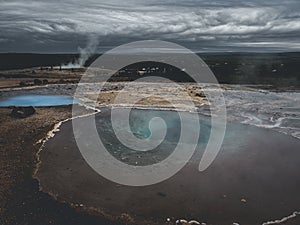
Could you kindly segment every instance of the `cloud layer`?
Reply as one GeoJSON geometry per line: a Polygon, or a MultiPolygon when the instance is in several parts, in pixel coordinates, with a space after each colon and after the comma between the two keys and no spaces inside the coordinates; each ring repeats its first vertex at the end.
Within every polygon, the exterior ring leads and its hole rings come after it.
{"type": "Polygon", "coordinates": [[[153,0],[143,2],[136,0],[114,0],[109,2],[102,0],[87,0],[83,1],[73,0],[65,0],[41,1],[29,0],[25,1],[15,0],[0,1],[0,52],[10,51],[21,52],[68,52],[77,51],[78,46],[84,47],[88,36],[92,34],[97,36],[103,48],[107,48],[134,40],[155,39],[173,41],[199,51],[300,51],[300,4],[298,0],[288,0],[282,6],[282,1],[234,1],[201,1],[193,0],[181,1],[177,0],[173,1],[169,0],[165,1],[153,0]]]}

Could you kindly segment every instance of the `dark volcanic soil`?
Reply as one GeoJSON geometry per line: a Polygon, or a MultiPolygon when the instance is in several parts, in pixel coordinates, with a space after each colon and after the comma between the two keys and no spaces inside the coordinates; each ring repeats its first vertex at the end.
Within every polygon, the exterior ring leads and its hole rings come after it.
{"type": "MultiPolygon", "coordinates": [[[[60,203],[45,193],[40,192],[37,180],[32,178],[32,174],[36,164],[36,160],[35,155],[41,144],[34,144],[39,140],[45,137],[48,131],[53,129],[54,124],[60,121],[71,117],[71,106],[61,106],[57,107],[42,107],[36,108],[36,114],[24,119],[18,119],[10,117],[11,108],[0,108],[0,203],[0,225],[26,225],[36,225],[55,224],[59,225],[68,224],[104,224],[112,224],[112,223],[98,216],[93,216],[72,208],[69,205],[60,203]]],[[[84,108],[81,113],[87,113],[84,108]]]]}

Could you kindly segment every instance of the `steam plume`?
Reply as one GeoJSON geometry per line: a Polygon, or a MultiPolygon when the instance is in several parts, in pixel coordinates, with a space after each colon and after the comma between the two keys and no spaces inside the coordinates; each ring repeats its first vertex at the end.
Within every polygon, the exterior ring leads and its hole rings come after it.
{"type": "Polygon", "coordinates": [[[62,68],[79,68],[83,67],[88,59],[96,52],[97,48],[99,42],[97,36],[93,35],[91,35],[90,37],[89,35],[87,46],[84,48],[78,48],[80,53],[78,60],[74,63],[71,62],[65,65],[62,65],[62,68]]]}

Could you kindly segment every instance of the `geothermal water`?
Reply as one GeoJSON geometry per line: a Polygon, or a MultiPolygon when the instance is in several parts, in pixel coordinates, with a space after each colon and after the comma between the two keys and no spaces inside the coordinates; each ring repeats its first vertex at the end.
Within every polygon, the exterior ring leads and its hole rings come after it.
{"type": "Polygon", "coordinates": [[[27,94],[23,94],[25,95],[20,95],[6,98],[0,101],[0,106],[49,106],[68,105],[72,104],[75,102],[72,97],[67,96],[55,95],[41,95],[27,94]]]}
{"type": "MultiPolygon", "coordinates": [[[[136,151],[124,146],[116,136],[110,118],[110,110],[102,109],[102,111],[96,118],[96,123],[99,135],[108,151],[117,159],[131,165],[147,165],[157,163],[169,156],[175,148],[180,138],[181,125],[180,114],[174,111],[160,110],[149,110],[135,109],[131,110],[129,121],[130,126],[130,130],[123,130],[122,123],[118,127],[118,119],[120,122],[128,119],[123,117],[122,108],[116,108],[112,110],[118,111],[115,114],[116,124],[117,124],[115,128],[124,132],[131,132],[138,138],[145,139],[151,136],[151,133],[160,132],[160,129],[165,129],[161,123],[152,123],[150,131],[149,127],[150,121],[154,118],[159,118],[163,119],[166,125],[166,135],[160,145],[153,149],[148,151],[136,151]]],[[[185,122],[185,127],[190,134],[195,133],[199,130],[201,130],[201,136],[198,144],[204,145],[207,141],[210,133],[210,117],[202,116],[200,121],[201,127],[195,126],[194,117],[190,117],[190,119],[185,122]]],[[[191,139],[187,134],[186,139],[182,140],[185,144],[193,144],[191,139]]],[[[186,112],[180,112],[187,116],[191,113],[186,112]]]]}
{"type": "MultiPolygon", "coordinates": [[[[63,201],[88,207],[92,206],[109,215],[116,216],[126,212],[138,221],[151,221],[161,225],[168,218],[174,220],[182,218],[189,220],[193,219],[210,224],[231,224],[235,222],[241,224],[261,224],[267,221],[283,218],[295,211],[299,211],[299,190],[300,178],[299,174],[300,142],[297,138],[267,129],[229,121],[223,144],[217,157],[208,169],[202,173],[198,171],[199,161],[203,154],[210,132],[210,118],[199,114],[200,126],[200,134],[196,151],[189,163],[180,171],[172,177],[160,183],[148,186],[136,187],[120,185],[109,180],[96,173],[84,160],[78,148],[75,140],[71,121],[62,124],[58,133],[46,142],[40,154],[41,163],[37,174],[42,189],[53,194],[63,201]]],[[[158,163],[169,156],[178,142],[180,135],[180,119],[178,113],[174,111],[132,109],[130,116],[130,130],[135,136],[143,139],[150,136],[149,122],[152,118],[159,117],[163,119],[167,126],[167,133],[163,142],[156,148],[147,152],[134,151],[122,145],[116,137],[112,128],[110,108],[103,108],[95,116],[96,125],[99,135],[110,154],[120,161],[130,165],[143,166],[158,163]]],[[[82,131],[76,134],[84,138],[86,134],[84,131],[88,125],[88,117],[77,118],[82,125],[82,131]]],[[[194,122],[192,118],[188,123],[189,133],[194,132],[198,127],[194,126],[194,122]]],[[[161,129],[161,124],[155,124],[151,127],[153,132],[161,129]]],[[[122,108],[116,108],[120,112],[119,117],[122,121],[122,108]]],[[[87,141],[86,146],[93,145],[87,141]]],[[[186,112],[187,116],[191,113],[186,112]]]]}
{"type": "MultiPolygon", "coordinates": [[[[300,139],[300,91],[281,92],[262,90],[247,87],[238,85],[226,85],[223,91],[226,104],[228,121],[232,121],[266,128],[290,135],[300,139]]],[[[72,84],[60,85],[56,84],[52,84],[45,87],[39,87],[23,90],[17,90],[6,92],[1,92],[0,94],[2,102],[8,99],[12,96],[27,95],[52,95],[73,96],[78,85],[72,84]]],[[[85,84],[86,92],[90,93],[97,92],[99,85],[97,84],[85,84]]],[[[210,115],[209,107],[215,107],[213,106],[201,106],[197,109],[199,113],[206,115],[210,115]]],[[[214,96],[215,89],[213,85],[203,85],[205,84],[199,86],[205,89],[206,93],[210,93],[214,96]]],[[[123,88],[124,84],[111,84],[110,91],[117,87],[123,88]]],[[[85,93],[81,95],[85,97],[85,93]]]]}

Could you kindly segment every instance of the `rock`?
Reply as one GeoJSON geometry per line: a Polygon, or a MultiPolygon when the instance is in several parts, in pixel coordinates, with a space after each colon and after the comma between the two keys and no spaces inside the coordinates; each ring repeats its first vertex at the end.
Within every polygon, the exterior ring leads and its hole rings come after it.
{"type": "Polygon", "coordinates": [[[44,84],[49,84],[49,81],[46,79],[45,79],[41,82],[44,84]]]}
{"type": "MultiPolygon", "coordinates": [[[[181,219],[176,221],[176,225],[201,225],[200,222],[199,222],[195,220],[191,220],[188,222],[187,220],[181,219]]],[[[205,222],[204,224],[206,224],[205,222]]]]}
{"type": "Polygon", "coordinates": [[[11,113],[11,116],[17,118],[24,118],[28,117],[32,115],[36,112],[35,108],[31,106],[27,106],[29,107],[14,107],[11,113]]]}
{"type": "Polygon", "coordinates": [[[126,224],[130,224],[134,223],[134,221],[132,217],[128,214],[124,213],[122,213],[120,217],[118,219],[122,222],[126,224]]]}
{"type": "Polygon", "coordinates": [[[34,81],[34,85],[41,85],[43,82],[42,81],[38,79],[34,79],[33,83],[34,81]]]}
{"type": "Polygon", "coordinates": [[[24,81],[20,81],[22,82],[19,82],[19,86],[23,87],[27,85],[26,84],[24,81]]]}
{"type": "Polygon", "coordinates": [[[196,95],[194,96],[204,98],[206,97],[204,93],[202,92],[198,92],[194,94],[196,95]]]}
{"type": "Polygon", "coordinates": [[[242,200],[241,198],[241,202],[246,203],[247,203],[247,200],[243,198],[242,200]]]}
{"type": "Polygon", "coordinates": [[[167,195],[165,193],[161,192],[157,192],[157,196],[158,195],[162,197],[166,197],[167,195]]]}

